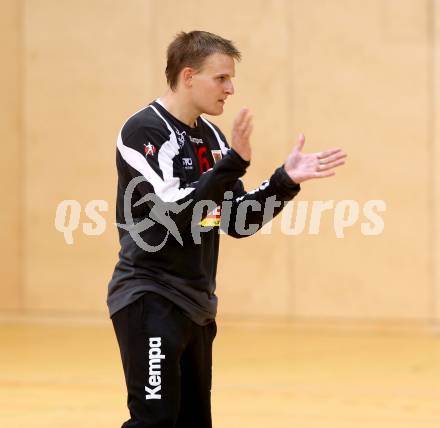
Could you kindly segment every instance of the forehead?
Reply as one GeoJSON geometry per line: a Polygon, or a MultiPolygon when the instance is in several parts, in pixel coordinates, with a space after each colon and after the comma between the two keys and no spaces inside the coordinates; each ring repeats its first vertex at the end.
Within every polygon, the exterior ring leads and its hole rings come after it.
{"type": "Polygon", "coordinates": [[[200,72],[208,74],[224,74],[233,77],[235,74],[235,63],[234,59],[230,56],[225,54],[219,53],[215,53],[208,56],[204,61],[200,72]]]}

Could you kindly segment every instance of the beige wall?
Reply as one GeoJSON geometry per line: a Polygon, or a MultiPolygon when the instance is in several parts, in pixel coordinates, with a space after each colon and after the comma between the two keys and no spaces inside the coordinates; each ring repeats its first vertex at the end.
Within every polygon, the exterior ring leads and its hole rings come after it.
{"type": "Polygon", "coordinates": [[[0,123],[1,157],[0,180],[2,184],[0,192],[1,204],[0,217],[1,221],[0,238],[1,245],[0,250],[0,277],[0,304],[2,308],[11,309],[20,308],[22,291],[21,272],[23,259],[21,251],[22,245],[22,222],[23,218],[22,193],[22,185],[25,172],[22,166],[22,161],[24,154],[21,120],[22,98],[22,37],[21,4],[13,0],[2,1],[2,11],[0,15],[0,49],[3,61],[0,70],[0,123]]]}
{"type": "Polygon", "coordinates": [[[431,79],[433,89],[432,93],[430,122],[432,132],[431,136],[432,140],[431,171],[432,171],[431,214],[433,230],[431,237],[431,248],[432,252],[431,265],[433,292],[433,297],[434,315],[437,322],[440,321],[440,226],[439,222],[440,214],[440,170],[439,166],[440,158],[440,120],[439,116],[440,112],[440,2],[437,0],[431,3],[431,17],[430,28],[431,42],[433,49],[431,67],[432,65],[431,79]]]}
{"type": "MultiPolygon", "coordinates": [[[[440,279],[438,275],[440,228],[433,227],[438,209],[440,178],[435,166],[440,154],[439,121],[433,109],[440,98],[438,79],[433,67],[439,63],[439,1],[402,0],[273,1],[209,2],[149,1],[111,2],[104,1],[26,0],[21,15],[17,4],[9,2],[14,17],[3,30],[12,44],[24,38],[24,60],[13,63],[7,85],[23,95],[24,138],[18,139],[20,105],[1,107],[13,116],[16,144],[5,152],[11,160],[4,164],[26,172],[14,194],[15,205],[8,204],[10,216],[17,217],[21,185],[26,217],[22,242],[25,257],[24,282],[19,288],[17,256],[12,256],[9,285],[1,284],[2,307],[17,305],[22,294],[24,309],[84,313],[104,313],[106,286],[117,255],[116,229],[113,224],[115,188],[115,137],[125,118],[163,92],[164,49],[177,31],[198,28],[219,33],[235,41],[243,53],[243,61],[237,66],[236,91],[223,116],[214,119],[228,135],[235,112],[245,104],[253,109],[255,117],[253,162],[245,181],[249,188],[256,186],[283,162],[299,131],[307,134],[306,150],[317,151],[332,146],[343,146],[350,156],[348,165],[331,180],[304,184],[298,201],[356,200],[361,206],[360,219],[338,240],[333,227],[334,209],[323,213],[319,235],[286,236],[281,231],[281,218],[274,221],[272,235],[259,235],[243,240],[223,239],[218,279],[221,315],[283,315],[304,317],[433,319],[440,316],[440,279]],[[109,201],[106,231],[101,236],[86,236],[79,228],[74,234],[74,245],[68,245],[54,226],[55,208],[64,199],[77,199],[82,207],[81,222],[89,221],[84,214],[85,205],[94,198],[109,201]],[[386,201],[385,230],[381,236],[363,236],[360,224],[366,220],[361,207],[372,198],[386,201]],[[14,152],[21,143],[24,147],[19,164],[14,152]],[[20,15],[24,23],[22,30],[18,23],[20,15]]],[[[17,245],[21,225],[16,219],[7,241],[17,245]]]]}
{"type": "Polygon", "coordinates": [[[25,244],[27,265],[25,283],[25,304],[27,308],[42,310],[81,311],[104,311],[106,287],[117,255],[117,235],[113,217],[116,182],[115,169],[115,147],[116,137],[123,120],[148,100],[147,92],[151,92],[151,68],[149,64],[150,16],[148,2],[114,2],[111,8],[106,1],[32,1],[26,1],[25,27],[26,53],[26,103],[25,122],[28,132],[26,142],[26,191],[27,213],[25,244]],[[74,245],[66,245],[63,235],[54,228],[55,211],[59,202],[66,199],[74,199],[80,202],[82,209],[80,226],[74,234],[74,245]],[[82,231],[82,223],[89,222],[84,212],[87,202],[94,199],[109,201],[111,211],[106,215],[107,229],[102,236],[86,236],[82,231]]]}
{"type": "Polygon", "coordinates": [[[291,242],[295,250],[295,277],[293,301],[296,315],[372,318],[382,317],[409,318],[431,317],[432,282],[429,273],[429,235],[431,230],[429,204],[431,188],[430,175],[429,107],[432,95],[429,91],[430,52],[427,34],[427,3],[410,1],[368,1],[339,0],[335,2],[317,1],[309,3],[299,1],[292,11],[293,47],[297,61],[293,61],[293,118],[317,144],[343,145],[350,155],[349,164],[334,180],[323,183],[311,183],[301,198],[323,200],[354,199],[361,204],[371,199],[384,199],[387,204],[384,233],[376,238],[361,235],[360,222],[348,230],[346,238],[338,240],[330,230],[331,215],[327,215],[329,232],[316,237],[302,236],[291,242]]]}

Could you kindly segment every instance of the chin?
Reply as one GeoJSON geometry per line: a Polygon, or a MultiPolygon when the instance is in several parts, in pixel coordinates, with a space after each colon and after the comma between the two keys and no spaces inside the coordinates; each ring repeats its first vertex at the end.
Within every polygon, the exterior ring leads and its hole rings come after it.
{"type": "Polygon", "coordinates": [[[224,109],[222,104],[221,106],[210,109],[205,111],[206,114],[213,116],[217,116],[222,114],[224,109]]]}

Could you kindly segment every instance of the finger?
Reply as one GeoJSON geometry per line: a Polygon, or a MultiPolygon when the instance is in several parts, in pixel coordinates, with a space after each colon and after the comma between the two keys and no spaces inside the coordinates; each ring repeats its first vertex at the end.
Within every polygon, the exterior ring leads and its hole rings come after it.
{"type": "Polygon", "coordinates": [[[304,134],[300,133],[298,137],[298,142],[295,148],[296,150],[301,151],[302,151],[303,148],[305,143],[305,138],[304,134]]]}
{"type": "Polygon", "coordinates": [[[326,171],[330,170],[345,164],[345,162],[344,160],[340,160],[328,164],[322,165],[318,165],[318,167],[317,169],[319,172],[326,171]]]}
{"type": "Polygon", "coordinates": [[[234,127],[238,132],[242,132],[249,120],[252,116],[249,110],[247,109],[242,109],[236,119],[234,123],[234,127]]]}
{"type": "Polygon", "coordinates": [[[242,107],[244,108],[241,108],[239,112],[237,117],[239,120],[243,119],[246,115],[247,113],[248,115],[249,109],[246,107],[242,107]]]}
{"type": "Polygon", "coordinates": [[[335,172],[333,171],[328,171],[326,172],[315,172],[313,176],[313,178],[325,178],[330,177],[335,175],[335,172]]]}
{"type": "Polygon", "coordinates": [[[322,165],[323,165],[340,160],[341,159],[345,159],[347,156],[347,154],[346,154],[342,152],[329,156],[326,158],[319,159],[319,164],[322,165]]]}
{"type": "Polygon", "coordinates": [[[322,152],[318,152],[317,155],[318,159],[322,159],[335,154],[342,152],[342,149],[338,148],[333,148],[335,149],[330,149],[322,152]]]}
{"type": "Polygon", "coordinates": [[[239,124],[238,129],[239,132],[243,133],[252,122],[253,117],[251,113],[249,111],[244,117],[241,123],[239,124]]]}
{"type": "Polygon", "coordinates": [[[234,121],[234,125],[238,125],[237,126],[243,121],[244,117],[248,114],[249,110],[249,109],[245,107],[245,108],[240,109],[240,110],[234,121]]]}
{"type": "Polygon", "coordinates": [[[246,122],[246,125],[238,131],[238,135],[242,137],[246,136],[244,135],[249,135],[252,131],[253,125],[252,120],[250,120],[246,122]]]}
{"type": "Polygon", "coordinates": [[[249,139],[250,136],[253,130],[253,126],[252,121],[247,128],[243,133],[243,138],[248,139],[249,139]]]}

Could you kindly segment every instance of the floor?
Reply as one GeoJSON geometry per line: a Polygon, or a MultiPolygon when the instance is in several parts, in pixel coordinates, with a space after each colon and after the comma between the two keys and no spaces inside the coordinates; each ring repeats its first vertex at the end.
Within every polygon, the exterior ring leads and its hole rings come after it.
{"type": "MultiPolygon", "coordinates": [[[[218,321],[219,329],[214,348],[213,389],[213,419],[215,428],[386,428],[440,428],[440,334],[428,329],[369,329],[331,328],[275,322],[218,321]]],[[[0,328],[0,427],[17,428],[27,427],[100,428],[119,427],[126,416],[124,382],[118,351],[110,324],[94,325],[55,325],[51,323],[21,323],[2,322],[0,328]]]]}

